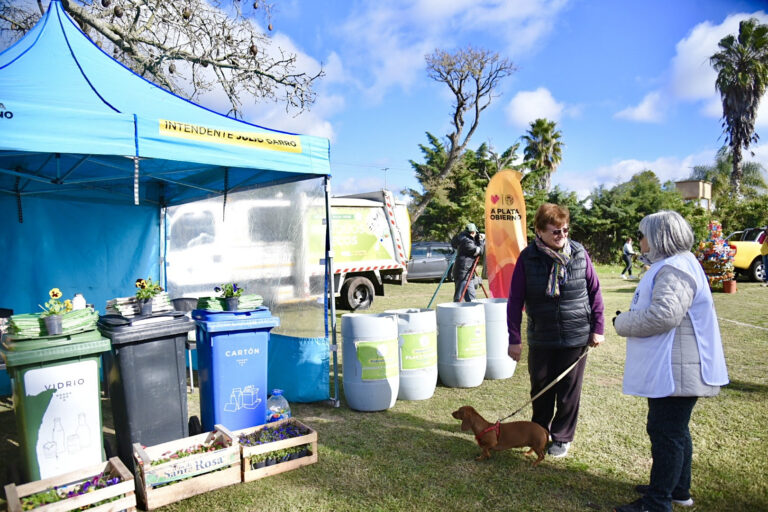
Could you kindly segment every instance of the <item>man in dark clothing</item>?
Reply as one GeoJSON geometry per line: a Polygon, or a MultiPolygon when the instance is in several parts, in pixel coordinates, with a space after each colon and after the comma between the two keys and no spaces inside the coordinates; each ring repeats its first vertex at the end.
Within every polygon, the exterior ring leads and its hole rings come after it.
{"type": "Polygon", "coordinates": [[[453,248],[457,250],[457,254],[453,269],[453,276],[455,284],[454,302],[467,301],[467,302],[475,300],[475,281],[470,273],[476,259],[481,255],[484,248],[484,236],[478,233],[475,224],[469,222],[463,231],[454,237],[451,243],[453,248]],[[462,299],[461,295],[465,285],[467,289],[462,299]],[[469,279],[469,285],[467,285],[469,279]]]}

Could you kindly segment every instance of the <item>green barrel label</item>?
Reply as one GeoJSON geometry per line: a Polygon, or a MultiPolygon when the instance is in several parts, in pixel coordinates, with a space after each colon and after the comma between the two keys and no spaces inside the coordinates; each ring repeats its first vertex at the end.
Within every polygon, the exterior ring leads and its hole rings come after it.
{"type": "Polygon", "coordinates": [[[403,343],[400,348],[401,366],[402,370],[417,370],[431,367],[437,364],[437,341],[436,332],[402,334],[403,343]]]}
{"type": "Polygon", "coordinates": [[[479,357],[484,357],[486,354],[486,339],[485,324],[478,324],[474,325],[463,325],[457,326],[457,359],[467,359],[479,357]]]}
{"type": "Polygon", "coordinates": [[[362,380],[381,380],[399,376],[398,353],[398,342],[396,338],[391,340],[365,341],[355,342],[357,356],[362,368],[362,380]]]}

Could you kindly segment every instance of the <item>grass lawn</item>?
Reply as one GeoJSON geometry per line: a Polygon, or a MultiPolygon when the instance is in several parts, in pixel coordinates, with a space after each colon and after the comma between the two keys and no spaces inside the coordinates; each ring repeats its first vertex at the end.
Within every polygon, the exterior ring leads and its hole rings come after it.
{"type": "MultiPolygon", "coordinates": [[[[568,458],[547,458],[536,468],[531,467],[534,457],[525,457],[522,449],[494,452],[490,460],[474,462],[479,450],[471,432],[462,432],[450,413],[461,405],[471,404],[490,422],[507,415],[527,401],[529,388],[525,353],[512,379],[484,381],[481,386],[469,389],[448,388],[439,384],[431,400],[399,402],[390,410],[373,413],[352,412],[343,400],[339,409],[320,404],[291,404],[293,415],[319,432],[319,461],[315,464],[279,475],[205,494],[162,508],[162,510],[245,511],[305,510],[310,511],[462,511],[469,510],[562,511],[603,510],[637,499],[632,487],[648,481],[651,449],[645,431],[646,400],[621,394],[625,346],[609,324],[614,311],[627,309],[637,282],[620,280],[620,266],[598,267],[607,313],[606,343],[590,353],[586,370],[579,426],[568,458]]],[[[739,282],[737,294],[714,293],[731,381],[718,397],[698,401],[691,424],[694,443],[692,494],[696,503],[690,510],[705,511],[768,510],[768,308],[768,290],[755,283],[739,282]]],[[[405,307],[426,308],[437,283],[411,283],[403,287],[387,286],[387,297],[377,297],[372,312],[405,307]]],[[[0,466],[18,459],[18,440],[12,410],[6,402],[0,411],[3,439],[0,448],[0,466]]],[[[451,301],[453,284],[443,285],[434,304],[451,301]]],[[[199,401],[197,393],[188,395],[190,414],[198,414],[199,401]]],[[[109,403],[105,398],[105,431],[110,434],[109,403]]],[[[513,419],[531,419],[529,406],[513,419]]]]}

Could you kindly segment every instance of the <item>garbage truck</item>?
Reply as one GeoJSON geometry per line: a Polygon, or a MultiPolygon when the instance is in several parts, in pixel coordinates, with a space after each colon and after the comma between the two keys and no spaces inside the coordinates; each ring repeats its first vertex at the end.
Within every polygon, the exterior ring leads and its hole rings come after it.
{"type": "MultiPolygon", "coordinates": [[[[325,272],[325,206],[320,197],[301,194],[286,194],[281,197],[260,198],[249,195],[232,194],[223,206],[220,201],[206,200],[168,208],[165,215],[167,276],[169,291],[175,297],[211,296],[214,287],[226,282],[244,283],[249,293],[260,293],[268,304],[323,300],[325,272]]],[[[385,295],[385,284],[404,285],[411,242],[410,220],[405,202],[397,201],[389,190],[333,197],[330,202],[334,287],[338,308],[353,310],[369,309],[376,296],[385,295]]]]}
{"type": "Polygon", "coordinates": [[[334,269],[334,288],[337,292],[338,304],[341,309],[358,310],[368,309],[373,302],[375,295],[384,296],[384,284],[404,284],[406,280],[406,268],[410,253],[411,239],[410,220],[405,202],[397,201],[389,190],[375,192],[333,197],[331,201],[331,222],[334,269]]]}

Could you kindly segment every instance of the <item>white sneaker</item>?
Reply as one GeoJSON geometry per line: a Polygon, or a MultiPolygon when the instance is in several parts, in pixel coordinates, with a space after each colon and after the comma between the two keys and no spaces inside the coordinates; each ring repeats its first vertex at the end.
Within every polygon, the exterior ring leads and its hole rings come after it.
{"type": "Polygon", "coordinates": [[[624,281],[625,280],[627,279],[626,275],[622,274],[621,273],[621,277],[624,281]]]}
{"type": "Polygon", "coordinates": [[[571,442],[563,442],[553,441],[548,449],[547,454],[552,457],[557,458],[565,457],[567,455],[571,442]]]}

